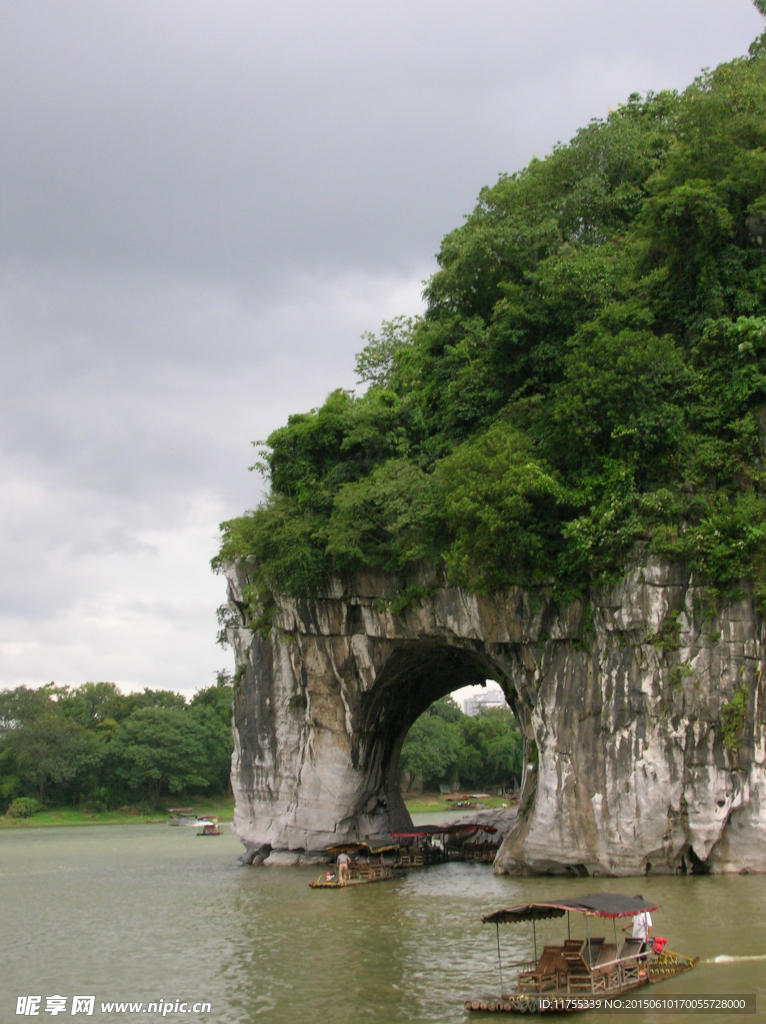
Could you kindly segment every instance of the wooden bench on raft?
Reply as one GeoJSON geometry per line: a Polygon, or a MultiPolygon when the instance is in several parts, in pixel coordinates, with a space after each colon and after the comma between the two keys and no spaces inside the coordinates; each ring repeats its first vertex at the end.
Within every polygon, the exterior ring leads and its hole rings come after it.
{"type": "Polygon", "coordinates": [[[385,875],[390,873],[390,869],[383,865],[361,861],[355,865],[360,880],[369,881],[373,881],[378,880],[385,875]]]}
{"type": "Polygon", "coordinates": [[[400,866],[409,867],[423,866],[425,859],[423,850],[414,847],[401,849],[398,858],[398,863],[400,866]]]}
{"type": "Polygon", "coordinates": [[[642,944],[641,940],[630,939],[626,942],[618,955],[617,944],[609,943],[602,946],[592,971],[594,991],[610,991],[619,990],[626,985],[633,985],[641,981],[645,976],[645,962],[638,958],[642,944]]]}
{"type": "Polygon", "coordinates": [[[638,982],[645,970],[645,961],[638,959],[643,943],[642,939],[629,938],[624,943],[619,955],[620,965],[623,984],[633,982],[638,982]]]}
{"type": "Polygon", "coordinates": [[[564,945],[563,956],[567,964],[567,992],[593,991],[595,986],[595,980],[593,976],[593,968],[604,943],[604,937],[597,937],[586,940],[568,940],[564,945]]]}
{"type": "Polygon", "coordinates": [[[545,946],[541,957],[533,969],[520,974],[517,981],[518,992],[534,992],[538,993],[561,988],[563,979],[567,971],[567,963],[563,956],[563,947],[557,946],[545,946]]]}
{"type": "Polygon", "coordinates": [[[617,943],[607,943],[600,937],[588,941],[573,940],[565,944],[563,955],[567,965],[566,985],[568,993],[586,991],[599,992],[619,990],[624,986],[638,983],[645,974],[644,962],[637,958],[642,944],[641,940],[627,939],[618,955],[617,943]]]}
{"type": "Polygon", "coordinates": [[[594,991],[606,991],[620,986],[619,967],[617,963],[617,943],[604,943],[601,947],[592,970],[594,991]]]}

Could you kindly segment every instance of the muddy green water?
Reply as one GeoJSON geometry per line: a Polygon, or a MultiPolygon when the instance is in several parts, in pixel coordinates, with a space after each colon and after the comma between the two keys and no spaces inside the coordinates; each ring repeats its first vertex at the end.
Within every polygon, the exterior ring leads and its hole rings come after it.
{"type": "MultiPolygon", "coordinates": [[[[495,877],[489,867],[455,864],[410,873],[407,880],[336,891],[311,891],[308,886],[318,869],[251,869],[236,865],[241,846],[227,824],[223,838],[198,838],[193,829],[151,825],[2,831],[0,841],[0,1024],[16,1021],[16,998],[28,994],[43,996],[39,1020],[70,1020],[71,995],[96,995],[94,1019],[133,1022],[161,1019],[157,1014],[101,1013],[101,1001],[209,1000],[213,1008],[207,1015],[168,1013],[164,1020],[238,1024],[255,1020],[273,1024],[381,1024],[509,1020],[515,1018],[464,1013],[464,998],[498,993],[494,928],[479,923],[482,912],[526,900],[599,890],[638,892],[662,905],[654,924],[673,949],[703,958],[697,971],[642,991],[646,994],[759,993],[757,1017],[703,1017],[704,1021],[766,1019],[766,876],[572,880],[495,877]],[[66,1017],[45,1015],[45,995],[70,996],[66,1017]],[[721,955],[734,959],[711,963],[721,955]]],[[[524,924],[501,929],[504,960],[517,960],[531,951],[531,928],[524,924]]],[[[558,1020],[692,1021],[696,1016],[611,1016],[582,1014],[558,1020]]],[[[563,939],[566,925],[554,920],[538,926],[538,944],[563,939]]]]}

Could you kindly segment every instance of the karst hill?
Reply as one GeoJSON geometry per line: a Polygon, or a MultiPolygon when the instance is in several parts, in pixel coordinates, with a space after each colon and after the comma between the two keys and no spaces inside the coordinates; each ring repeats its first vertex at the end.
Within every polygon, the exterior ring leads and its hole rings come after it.
{"type": "Polygon", "coordinates": [[[333,392],[321,408],[293,416],[261,448],[271,492],[261,507],[225,524],[217,566],[228,575],[230,601],[225,623],[239,663],[235,714],[236,827],[244,841],[282,861],[315,853],[334,840],[384,833],[407,819],[397,784],[397,759],[406,731],[431,702],[458,686],[492,677],[500,681],[527,737],[527,766],[523,809],[496,861],[496,869],[597,873],[766,870],[766,722],[763,663],[766,556],[766,40],[761,37],[746,56],[704,73],[683,92],[636,95],[542,159],[482,190],[474,212],[442,242],[423,317],[385,323],[357,357],[361,393],[333,392]]]}

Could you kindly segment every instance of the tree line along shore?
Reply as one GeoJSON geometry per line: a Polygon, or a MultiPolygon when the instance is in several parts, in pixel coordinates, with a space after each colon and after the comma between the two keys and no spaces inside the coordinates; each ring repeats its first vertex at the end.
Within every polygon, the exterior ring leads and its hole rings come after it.
{"type": "Polygon", "coordinates": [[[120,810],[134,817],[153,818],[177,797],[193,793],[205,798],[224,797],[229,793],[229,775],[232,746],[230,719],[233,683],[226,673],[220,673],[215,684],[197,691],[190,700],[172,691],[146,689],[141,693],[122,693],[113,682],[89,682],[75,688],[51,684],[35,689],[24,687],[0,691],[0,810],[8,819],[34,817],[44,809],[78,809],[82,815],[110,815],[120,810]]]}
{"type": "MultiPolygon", "coordinates": [[[[197,812],[232,818],[233,806],[229,776],[233,745],[230,721],[235,682],[223,671],[214,685],[198,690],[190,700],[172,691],[146,689],[140,693],[124,693],[112,682],[89,682],[77,687],[48,685],[35,689],[21,687],[0,691],[0,826],[89,824],[157,821],[166,817],[169,805],[192,804],[197,812]]],[[[414,798],[414,791],[446,783],[477,788],[511,786],[521,775],[521,738],[510,708],[487,710],[473,717],[466,716],[450,697],[444,697],[416,721],[405,740],[400,761],[400,773],[406,798],[414,798]]]]}

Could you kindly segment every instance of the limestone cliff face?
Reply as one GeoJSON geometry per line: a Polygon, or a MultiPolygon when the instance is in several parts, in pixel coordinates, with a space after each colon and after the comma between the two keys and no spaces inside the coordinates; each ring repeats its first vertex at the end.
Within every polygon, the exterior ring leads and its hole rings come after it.
{"type": "MultiPolygon", "coordinates": [[[[239,667],[234,716],[233,786],[236,798],[235,828],[251,852],[271,853],[266,863],[288,862],[317,853],[332,842],[383,834],[409,820],[398,793],[396,774],[400,745],[413,722],[434,700],[459,686],[494,678],[502,685],[528,740],[523,807],[496,860],[496,871],[631,875],[696,870],[730,872],[766,870],[766,714],[764,710],[763,625],[748,596],[711,609],[683,571],[650,558],[633,567],[619,585],[566,608],[556,606],[548,590],[515,590],[483,598],[429,579],[403,581],[366,575],[334,584],[325,597],[315,600],[280,599],[267,637],[242,627],[229,630],[239,667]],[[419,583],[424,595],[397,616],[389,604],[404,583],[419,583]]],[[[241,569],[228,573],[230,607],[241,609],[241,569]]]]}

